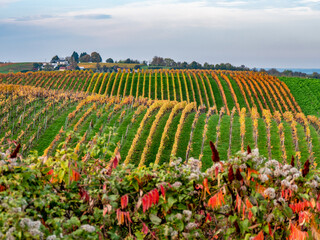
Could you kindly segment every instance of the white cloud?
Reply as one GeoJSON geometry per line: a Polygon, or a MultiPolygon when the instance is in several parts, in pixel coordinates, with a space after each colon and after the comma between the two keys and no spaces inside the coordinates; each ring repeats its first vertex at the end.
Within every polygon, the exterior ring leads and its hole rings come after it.
{"type": "Polygon", "coordinates": [[[106,54],[143,59],[149,56],[158,55],[172,57],[178,60],[191,60],[206,61],[215,63],[222,62],[229,62],[237,64],[250,64],[254,66],[263,65],[258,62],[271,62],[276,64],[282,61],[314,61],[320,53],[319,45],[320,35],[315,29],[320,29],[320,12],[309,7],[304,7],[253,9],[242,8],[244,1],[234,1],[229,4],[224,1],[216,2],[214,6],[207,1],[191,1],[166,0],[164,1],[148,1],[117,6],[110,8],[100,8],[41,16],[22,17],[3,20],[7,23],[23,26],[34,26],[49,29],[53,33],[67,36],[72,36],[73,40],[70,44],[71,49],[76,42],[80,49],[105,49],[106,54]]]}
{"type": "Polygon", "coordinates": [[[17,2],[22,0],[0,0],[0,7],[6,6],[12,3],[17,2]]]}
{"type": "Polygon", "coordinates": [[[248,4],[248,2],[242,1],[221,1],[214,3],[219,6],[232,7],[242,6],[248,4]]]}
{"type": "Polygon", "coordinates": [[[320,3],[320,0],[304,0],[300,1],[300,3],[304,3],[302,4],[308,3],[306,4],[311,3],[320,3]]]}

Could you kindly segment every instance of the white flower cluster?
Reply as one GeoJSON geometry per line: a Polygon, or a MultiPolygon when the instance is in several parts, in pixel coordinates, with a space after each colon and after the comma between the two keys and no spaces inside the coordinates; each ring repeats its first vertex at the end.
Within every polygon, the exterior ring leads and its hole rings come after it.
{"type": "Polygon", "coordinates": [[[172,167],[178,167],[176,166],[180,165],[181,161],[182,163],[182,158],[176,158],[178,159],[174,159],[174,160],[170,162],[169,166],[172,167]]]}
{"type": "Polygon", "coordinates": [[[234,158],[229,160],[231,162],[235,164],[234,167],[236,168],[238,164],[241,166],[238,166],[242,169],[248,168],[246,167],[248,166],[244,163],[247,162],[249,160],[251,160],[254,164],[253,168],[256,168],[262,164],[262,163],[267,159],[259,155],[259,151],[256,147],[256,149],[253,149],[251,153],[249,154],[245,151],[246,152],[241,152],[241,151],[237,153],[237,157],[234,158]]]}
{"type": "Polygon", "coordinates": [[[203,177],[204,174],[201,171],[201,162],[199,160],[192,158],[190,158],[187,163],[187,164],[182,166],[182,171],[190,172],[190,176],[189,174],[188,178],[190,181],[195,180],[199,180],[200,177],[203,177]]]}
{"type": "Polygon", "coordinates": [[[209,176],[215,175],[216,170],[217,168],[218,172],[222,172],[223,169],[221,163],[216,163],[210,168],[208,168],[206,172],[208,175],[209,176]]]}
{"type": "Polygon", "coordinates": [[[2,160],[0,160],[0,167],[6,165],[10,166],[9,167],[9,168],[13,167],[18,166],[18,161],[17,163],[18,158],[11,158],[10,161],[2,160]]]}
{"type": "Polygon", "coordinates": [[[266,220],[268,223],[272,222],[273,218],[274,220],[274,215],[272,213],[268,215],[266,219],[266,220]]]}
{"type": "Polygon", "coordinates": [[[190,221],[192,214],[193,213],[189,210],[183,210],[183,214],[185,217],[185,219],[187,222],[190,221]]]}
{"type": "Polygon", "coordinates": [[[265,182],[269,180],[269,178],[267,174],[261,174],[260,173],[259,178],[261,181],[261,182],[265,182]]]}
{"type": "MultiPolygon", "coordinates": [[[[6,153],[0,152],[0,159],[5,159],[7,155],[6,153]]],[[[1,165],[0,164],[0,166],[1,166],[1,165]]]]}
{"type": "Polygon", "coordinates": [[[15,238],[12,234],[16,231],[16,228],[15,227],[11,227],[6,233],[6,238],[4,239],[9,240],[15,240],[15,238]]]}
{"type": "Polygon", "coordinates": [[[199,160],[192,158],[191,157],[188,161],[187,166],[189,166],[192,171],[197,171],[199,170],[201,166],[201,162],[199,160]]]}
{"type": "Polygon", "coordinates": [[[26,227],[30,229],[39,229],[41,224],[41,222],[39,221],[34,221],[28,218],[23,218],[22,220],[21,218],[20,225],[23,229],[24,228],[26,227]]]}
{"type": "Polygon", "coordinates": [[[14,207],[10,209],[12,210],[11,211],[14,213],[20,213],[22,211],[21,207],[14,207]]]}
{"type": "Polygon", "coordinates": [[[189,231],[194,229],[198,227],[198,224],[194,222],[189,222],[186,227],[187,231],[188,229],[189,231]]]}
{"type": "Polygon", "coordinates": [[[318,188],[320,185],[320,177],[318,175],[314,175],[313,179],[314,177],[314,179],[309,181],[305,183],[308,187],[309,186],[313,188],[318,188]]]}
{"type": "Polygon", "coordinates": [[[41,222],[39,221],[34,221],[28,218],[22,218],[20,222],[20,227],[22,228],[26,228],[29,233],[34,237],[40,237],[40,239],[43,239],[43,234],[40,230],[41,222]]]}
{"type": "Polygon", "coordinates": [[[273,188],[267,188],[264,192],[264,194],[265,196],[271,198],[269,199],[274,199],[276,195],[275,193],[275,189],[273,188]]]}
{"type": "Polygon", "coordinates": [[[183,185],[182,184],[182,183],[178,181],[172,184],[173,189],[174,188],[178,188],[183,185]]]}
{"type": "Polygon", "coordinates": [[[281,165],[278,161],[274,160],[269,160],[265,165],[271,169],[271,171],[270,175],[272,175],[275,177],[286,177],[286,180],[291,181],[292,179],[296,179],[301,176],[301,173],[295,167],[291,167],[293,166],[287,164],[281,165]]]}
{"type": "Polygon", "coordinates": [[[171,237],[174,238],[176,238],[178,236],[178,232],[176,231],[172,231],[171,233],[171,237]]]}
{"type": "Polygon", "coordinates": [[[95,231],[95,227],[87,224],[83,225],[82,224],[81,229],[82,229],[90,233],[94,232],[95,231]]]}
{"type": "Polygon", "coordinates": [[[317,188],[319,185],[319,184],[316,180],[312,180],[305,183],[305,184],[313,188],[317,188]]]}
{"type": "Polygon", "coordinates": [[[48,236],[46,240],[53,240],[57,239],[56,235],[52,235],[48,236]]]}

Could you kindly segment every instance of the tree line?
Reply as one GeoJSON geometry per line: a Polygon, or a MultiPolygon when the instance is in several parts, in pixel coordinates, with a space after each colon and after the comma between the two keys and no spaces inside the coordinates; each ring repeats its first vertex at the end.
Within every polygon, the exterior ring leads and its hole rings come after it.
{"type": "MultiPolygon", "coordinates": [[[[160,69],[164,68],[177,69],[197,69],[220,70],[243,71],[265,72],[271,75],[280,77],[281,76],[294,77],[311,78],[315,78],[320,79],[320,74],[316,72],[312,74],[308,74],[301,72],[293,71],[289,70],[285,70],[281,72],[274,68],[269,69],[269,70],[253,68],[246,67],[245,65],[235,66],[229,63],[211,64],[206,62],[202,64],[196,61],[193,61],[189,63],[185,61],[176,61],[171,58],[166,58],[158,56],[154,56],[151,61],[142,60],[142,61],[129,58],[122,60],[115,61],[114,59],[110,57],[105,60],[106,63],[112,63],[137,64],[132,68],[137,69],[143,66],[147,66],[148,69],[160,69]]],[[[102,66],[98,64],[103,61],[101,55],[95,51],[90,54],[83,52],[79,55],[75,50],[71,56],[65,58],[69,63],[72,69],[78,69],[78,63],[86,63],[88,62],[97,63],[96,70],[103,71],[115,71],[119,68],[117,65],[110,67],[102,66]]],[[[52,58],[51,63],[59,61],[61,59],[56,55],[52,58]]]]}

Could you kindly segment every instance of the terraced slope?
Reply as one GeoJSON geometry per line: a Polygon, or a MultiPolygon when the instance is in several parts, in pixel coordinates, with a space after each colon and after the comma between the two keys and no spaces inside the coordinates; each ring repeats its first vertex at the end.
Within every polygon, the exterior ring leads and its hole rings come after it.
{"type": "Polygon", "coordinates": [[[278,79],[262,73],[246,72],[215,71],[209,70],[144,70],[136,72],[129,72],[124,70],[116,73],[93,73],[89,71],[46,72],[7,74],[0,74],[0,82],[7,84],[29,85],[48,89],[54,89],[65,90],[76,92],[84,92],[87,94],[101,94],[107,96],[115,96],[119,97],[130,96],[137,98],[140,96],[156,100],[161,100],[186,101],[187,103],[196,102],[197,106],[205,106],[208,108],[214,106],[218,109],[225,108],[227,115],[230,115],[232,108],[236,107],[236,114],[239,115],[240,109],[244,107],[250,113],[252,107],[256,107],[261,116],[264,108],[273,112],[278,111],[282,114],[288,110],[295,114],[302,111],[286,84],[278,79]]]}
{"type": "MultiPolygon", "coordinates": [[[[288,162],[293,154],[301,166],[308,157],[312,161],[319,162],[320,155],[319,119],[306,118],[302,113],[294,114],[287,110],[283,115],[277,110],[272,115],[270,110],[263,110],[261,117],[256,108],[248,110],[243,106],[238,116],[236,106],[230,110],[229,116],[225,107],[219,109],[212,107],[208,109],[196,106],[194,102],[179,102],[163,100],[150,100],[146,98],[120,97],[114,96],[75,94],[68,92],[60,92],[25,86],[9,85],[0,85],[1,142],[0,147],[5,147],[11,140],[15,140],[22,144],[22,154],[27,154],[29,150],[37,150],[41,156],[50,156],[56,149],[73,148],[76,152],[80,142],[96,141],[97,137],[105,135],[109,142],[113,143],[113,150],[121,153],[123,163],[140,166],[169,161],[175,157],[180,157],[184,159],[191,156],[202,160],[203,168],[207,168],[212,165],[209,141],[213,141],[221,154],[221,159],[226,159],[240,149],[245,149],[247,145],[257,146],[262,153],[269,158],[276,157],[288,162]]],[[[102,158],[105,153],[97,152],[102,158]]]]}

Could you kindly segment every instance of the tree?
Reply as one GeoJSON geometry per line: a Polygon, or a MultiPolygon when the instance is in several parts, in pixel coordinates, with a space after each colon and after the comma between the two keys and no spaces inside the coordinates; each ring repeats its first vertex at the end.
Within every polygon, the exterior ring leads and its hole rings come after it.
{"type": "Polygon", "coordinates": [[[163,58],[162,57],[154,56],[152,62],[151,61],[150,65],[157,66],[165,66],[165,62],[163,58]]]}
{"type": "Polygon", "coordinates": [[[320,74],[316,72],[312,72],[314,73],[310,76],[313,78],[319,79],[320,78],[320,74]]]}
{"type": "Polygon", "coordinates": [[[194,69],[201,69],[202,67],[203,66],[199,63],[195,61],[191,62],[191,64],[189,66],[189,68],[194,69]]]}
{"type": "Polygon", "coordinates": [[[70,61],[70,65],[73,70],[74,70],[78,69],[78,65],[76,59],[75,61],[74,57],[71,57],[70,61]]]}
{"type": "Polygon", "coordinates": [[[59,57],[56,55],[51,59],[51,63],[55,63],[55,62],[59,61],[59,57]]]}
{"type": "Polygon", "coordinates": [[[106,63],[114,63],[114,60],[112,58],[108,58],[106,61],[106,63]]]}
{"type": "Polygon", "coordinates": [[[173,59],[169,58],[165,58],[164,61],[166,67],[176,67],[176,63],[173,59]]]}
{"type": "Polygon", "coordinates": [[[45,66],[44,64],[43,70],[46,71],[50,71],[54,70],[53,66],[52,66],[48,64],[46,64],[45,66]]]}
{"type": "Polygon", "coordinates": [[[44,64],[35,62],[34,64],[33,62],[33,69],[34,71],[38,71],[41,67],[41,66],[44,64]]]}
{"type": "Polygon", "coordinates": [[[181,68],[186,69],[188,67],[188,63],[184,61],[184,62],[181,63],[181,68]]]}
{"type": "Polygon", "coordinates": [[[101,66],[98,61],[96,64],[96,69],[97,71],[101,71],[101,66]]]}
{"type": "Polygon", "coordinates": [[[85,52],[83,52],[80,54],[80,58],[86,55],[89,55],[85,52]]]}
{"type": "Polygon", "coordinates": [[[91,60],[91,58],[89,54],[84,54],[86,55],[81,56],[79,60],[81,61],[79,62],[90,62],[91,60]]]}
{"type": "Polygon", "coordinates": [[[71,56],[71,58],[72,58],[77,62],[75,63],[79,63],[79,57],[78,53],[74,51],[71,56]]]}
{"type": "Polygon", "coordinates": [[[94,62],[102,62],[102,59],[99,53],[95,52],[92,52],[91,55],[91,61],[94,62]]]}

